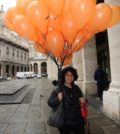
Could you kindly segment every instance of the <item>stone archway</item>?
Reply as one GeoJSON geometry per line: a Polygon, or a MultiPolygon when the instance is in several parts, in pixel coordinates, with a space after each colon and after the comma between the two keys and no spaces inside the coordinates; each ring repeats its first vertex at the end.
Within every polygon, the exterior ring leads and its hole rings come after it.
{"type": "Polygon", "coordinates": [[[15,74],[14,71],[15,70],[15,66],[13,64],[12,69],[12,76],[16,75],[15,74]]]}
{"type": "Polygon", "coordinates": [[[6,65],[5,68],[5,74],[7,78],[9,75],[9,65],[6,65]]]}
{"type": "Polygon", "coordinates": [[[21,68],[21,72],[23,72],[23,65],[21,68]]]}
{"type": "Polygon", "coordinates": [[[0,65],[0,77],[1,75],[1,63],[0,65]]]}
{"type": "Polygon", "coordinates": [[[17,72],[19,72],[19,66],[17,66],[17,72]]]}
{"type": "Polygon", "coordinates": [[[99,64],[106,73],[107,79],[110,80],[111,80],[111,75],[110,60],[109,47],[108,40],[108,36],[107,29],[106,31],[98,33],[95,35],[96,41],[96,46],[97,56],[97,60],[98,66],[99,64]]]}
{"type": "Polygon", "coordinates": [[[24,69],[25,73],[27,69],[26,70],[26,66],[24,69]]]}
{"type": "Polygon", "coordinates": [[[38,64],[36,63],[34,63],[34,73],[38,74],[38,64]]]}
{"type": "Polygon", "coordinates": [[[41,74],[47,74],[47,63],[46,62],[42,62],[41,65],[41,74]]]}

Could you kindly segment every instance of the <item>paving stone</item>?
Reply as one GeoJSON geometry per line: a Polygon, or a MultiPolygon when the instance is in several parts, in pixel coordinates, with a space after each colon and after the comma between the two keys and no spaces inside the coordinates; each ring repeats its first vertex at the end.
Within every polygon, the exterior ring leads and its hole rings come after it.
{"type": "Polygon", "coordinates": [[[89,120],[90,126],[90,131],[91,133],[89,134],[105,134],[104,130],[100,128],[100,126],[95,123],[94,120],[89,120]]]}
{"type": "Polygon", "coordinates": [[[34,105],[32,104],[29,109],[28,118],[30,119],[34,119],[35,120],[40,118],[41,116],[41,110],[40,105],[34,105]]]}
{"type": "Polygon", "coordinates": [[[4,132],[8,124],[0,124],[0,132],[4,132]]]}
{"type": "Polygon", "coordinates": [[[25,130],[26,126],[26,123],[18,123],[16,124],[9,124],[6,129],[5,132],[5,134],[23,134],[25,130]]]}
{"type": "Polygon", "coordinates": [[[114,125],[107,125],[102,127],[105,133],[106,134],[120,134],[120,128],[117,128],[116,125],[112,124],[114,125]]]}
{"type": "Polygon", "coordinates": [[[46,132],[45,123],[43,122],[32,122],[28,123],[26,130],[26,134],[46,134],[46,132]]]}

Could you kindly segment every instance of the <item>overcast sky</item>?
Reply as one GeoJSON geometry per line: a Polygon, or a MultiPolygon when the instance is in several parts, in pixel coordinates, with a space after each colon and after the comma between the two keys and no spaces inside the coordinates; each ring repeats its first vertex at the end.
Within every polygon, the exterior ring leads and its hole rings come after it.
{"type": "Polygon", "coordinates": [[[18,0],[0,0],[0,6],[3,5],[4,6],[4,10],[7,10],[9,7],[14,6],[16,5],[16,1],[18,0]]]}

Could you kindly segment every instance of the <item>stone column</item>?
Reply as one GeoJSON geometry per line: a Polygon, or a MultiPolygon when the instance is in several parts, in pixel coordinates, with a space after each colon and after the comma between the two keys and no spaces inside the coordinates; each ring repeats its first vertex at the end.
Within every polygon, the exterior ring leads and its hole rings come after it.
{"type": "Polygon", "coordinates": [[[83,65],[82,60],[82,49],[74,53],[72,63],[74,68],[77,69],[78,75],[78,81],[77,79],[76,84],[78,84],[82,90],[84,89],[82,84],[84,80],[83,77],[83,68],[82,63],[83,65]]]}
{"type": "Polygon", "coordinates": [[[3,62],[1,65],[1,76],[5,77],[5,66],[3,62]]]}
{"type": "Polygon", "coordinates": [[[14,65],[10,64],[9,65],[8,77],[11,77],[12,73],[12,66],[14,65]]]}
{"type": "Polygon", "coordinates": [[[38,62],[38,74],[41,74],[41,62],[38,62]]]}
{"type": "Polygon", "coordinates": [[[73,65],[78,71],[79,78],[77,82],[80,86],[81,87],[84,94],[86,94],[91,95],[96,93],[96,82],[94,80],[94,72],[96,68],[97,64],[96,51],[95,38],[92,38],[83,49],[82,49],[74,55],[73,64],[73,65]]]}
{"type": "Polygon", "coordinates": [[[48,69],[47,67],[48,71],[47,69],[48,74],[48,78],[53,80],[57,79],[57,69],[55,64],[49,57],[48,59],[48,63],[47,61],[48,65],[48,69]]]}
{"type": "Polygon", "coordinates": [[[15,63],[14,70],[14,76],[16,76],[17,70],[17,65],[15,63]]]}
{"type": "Polygon", "coordinates": [[[109,29],[108,32],[109,44],[110,54],[110,58],[111,74],[111,81],[110,88],[109,90],[104,92],[103,95],[103,106],[105,114],[109,116],[111,118],[115,120],[119,120],[120,122],[120,24],[115,26],[114,27],[109,29]]]}
{"type": "MultiPolygon", "coordinates": [[[[116,25],[109,29],[108,30],[109,49],[110,53],[110,59],[111,75],[111,82],[110,87],[108,91],[104,91],[103,96],[103,110],[105,114],[111,118],[116,121],[120,121],[120,23],[116,25]]],[[[119,5],[120,5],[120,0],[105,0],[106,2],[113,3],[119,5]]]]}
{"type": "Polygon", "coordinates": [[[30,71],[34,72],[34,62],[32,65],[32,70],[30,71]]]}

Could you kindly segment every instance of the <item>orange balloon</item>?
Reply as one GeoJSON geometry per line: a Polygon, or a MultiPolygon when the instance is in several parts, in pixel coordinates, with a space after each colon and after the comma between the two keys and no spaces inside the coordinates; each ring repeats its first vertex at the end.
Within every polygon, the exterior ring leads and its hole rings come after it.
{"type": "Polygon", "coordinates": [[[24,15],[26,14],[26,9],[29,4],[32,0],[17,0],[16,5],[17,8],[20,13],[24,15]]]}
{"type": "Polygon", "coordinates": [[[48,30],[51,31],[49,30],[54,30],[61,31],[61,29],[60,25],[61,19],[63,17],[60,16],[56,17],[52,14],[50,14],[48,26],[48,30]]]}
{"type": "Polygon", "coordinates": [[[71,0],[66,0],[64,8],[62,14],[67,14],[71,12],[70,9],[71,0]]]}
{"type": "Polygon", "coordinates": [[[107,27],[111,27],[112,26],[118,22],[120,21],[120,6],[114,5],[110,5],[110,6],[112,10],[112,18],[108,24],[107,27]]]}
{"type": "Polygon", "coordinates": [[[63,52],[64,45],[64,41],[63,37],[60,32],[56,31],[51,31],[53,32],[49,32],[46,37],[47,43],[48,48],[49,50],[54,56],[59,57],[60,57],[62,50],[63,52]]]}
{"type": "Polygon", "coordinates": [[[13,30],[13,26],[8,20],[5,16],[4,18],[4,22],[6,26],[7,27],[12,30],[13,30]]]}
{"type": "Polygon", "coordinates": [[[67,14],[62,18],[61,23],[61,30],[66,40],[71,44],[73,41],[77,33],[78,29],[74,20],[71,15],[72,14],[67,14]]]}
{"type": "Polygon", "coordinates": [[[87,34],[85,36],[86,39],[88,40],[92,38],[94,34],[95,33],[89,32],[87,32],[87,34]]]}
{"type": "Polygon", "coordinates": [[[78,27],[81,29],[90,19],[92,16],[95,10],[96,1],[94,0],[71,0],[71,11],[72,15],[76,22],[78,27]]]}
{"type": "Polygon", "coordinates": [[[109,5],[105,3],[101,3],[96,5],[96,10],[93,16],[89,22],[86,27],[87,30],[95,33],[105,30],[108,24],[112,17],[112,11],[109,5]]]}
{"type": "Polygon", "coordinates": [[[27,15],[30,19],[34,26],[36,26],[38,30],[39,30],[43,33],[46,33],[47,32],[47,28],[49,15],[49,10],[48,9],[42,0],[37,1],[37,0],[36,1],[32,1],[27,8],[27,15]]]}
{"type": "Polygon", "coordinates": [[[37,33],[38,43],[42,45],[44,44],[43,37],[42,33],[39,31],[37,31],[37,33]]]}
{"type": "Polygon", "coordinates": [[[72,51],[74,52],[79,50],[84,47],[88,40],[89,39],[92,37],[92,34],[89,33],[83,29],[84,30],[80,30],[74,41],[72,45],[72,51]]]}
{"type": "Polygon", "coordinates": [[[44,0],[48,7],[51,11],[52,12],[56,14],[57,15],[59,15],[62,11],[65,5],[65,0],[44,0]]]}
{"type": "Polygon", "coordinates": [[[83,39],[85,37],[85,33],[81,30],[81,32],[80,30],[76,37],[73,43],[72,44],[72,50],[74,51],[80,47],[81,47],[80,43],[83,39]]]}
{"type": "Polygon", "coordinates": [[[46,53],[46,50],[42,48],[40,44],[38,43],[34,43],[34,45],[33,45],[35,50],[41,53],[46,53]]]}
{"type": "Polygon", "coordinates": [[[13,22],[13,27],[14,31],[18,33],[19,35],[34,41],[37,41],[38,40],[37,35],[35,29],[26,16],[22,15],[17,15],[19,16],[16,16],[13,22]]]}
{"type": "Polygon", "coordinates": [[[6,12],[5,17],[9,22],[11,24],[11,26],[16,15],[20,14],[17,9],[17,8],[13,6],[13,7],[8,8],[8,10],[6,12]]]}

